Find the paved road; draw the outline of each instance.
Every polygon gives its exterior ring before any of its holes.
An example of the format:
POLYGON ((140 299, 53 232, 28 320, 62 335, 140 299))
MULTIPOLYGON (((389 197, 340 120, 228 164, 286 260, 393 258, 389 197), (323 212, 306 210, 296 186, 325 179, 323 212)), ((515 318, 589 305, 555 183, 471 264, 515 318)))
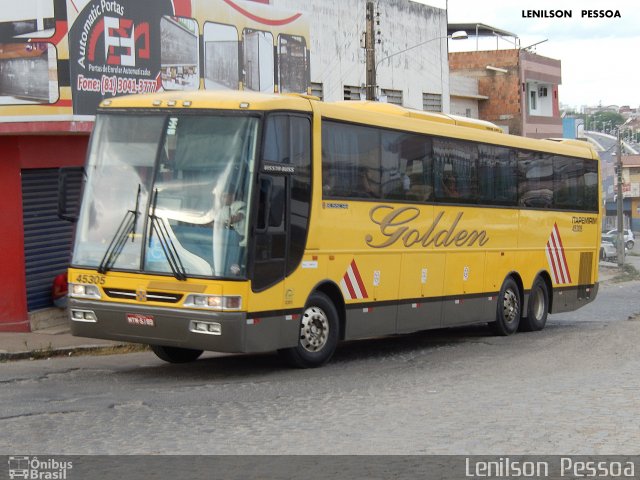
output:
MULTIPOLYGON (((587 137, 591 139, 596 143, 604 150, 614 151, 615 146, 617 142, 617 137, 613 135, 592 131, 585 131, 584 134, 587 137)), ((623 144, 626 150, 630 154, 638 154, 638 145, 633 143, 627 142, 623 140, 623 144)))
POLYGON ((552 317, 545 331, 506 338, 490 336, 485 326, 432 332, 342 345, 331 364, 316 370, 289 370, 273 355, 249 356, 210 356, 190 365, 167 365, 149 353, 12 362, 0 365, 0 454, 180 453, 209 454, 312 454, 455 453, 479 454, 554 453, 637 453, 640 449, 640 354, 640 319, 629 320, 640 312, 639 282, 603 285, 598 301, 577 312, 552 317))

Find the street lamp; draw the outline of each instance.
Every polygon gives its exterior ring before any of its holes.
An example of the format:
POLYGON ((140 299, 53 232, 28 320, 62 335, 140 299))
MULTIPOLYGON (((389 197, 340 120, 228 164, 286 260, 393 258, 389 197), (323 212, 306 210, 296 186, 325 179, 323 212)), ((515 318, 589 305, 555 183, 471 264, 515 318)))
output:
POLYGON ((377 68, 383 61, 424 45, 433 41, 444 39, 463 40, 468 38, 466 31, 457 31, 449 35, 432 38, 402 50, 393 53, 384 57, 373 63, 369 54, 367 57, 367 72, 368 76, 367 87, 367 100, 375 100, 375 91, 377 88, 377 68))
POLYGON ((377 67, 383 61, 395 56, 406 52, 413 49, 424 45, 430 42, 437 40, 445 39, 460 40, 468 39, 467 31, 456 31, 450 35, 437 37, 430 39, 386 56, 376 62, 375 66, 377 67))

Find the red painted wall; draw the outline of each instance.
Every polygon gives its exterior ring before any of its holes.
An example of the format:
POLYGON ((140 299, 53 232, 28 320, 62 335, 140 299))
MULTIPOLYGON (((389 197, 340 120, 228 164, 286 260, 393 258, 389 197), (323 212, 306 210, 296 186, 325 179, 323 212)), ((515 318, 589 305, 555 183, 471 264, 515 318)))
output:
POLYGON ((2 284, 0 291, 0 331, 30 331, 26 302, 23 223, 22 212, 22 199, 20 169, 20 158, 17 137, 0 137, 0 186, 3 200, 0 204, 0 249, 2 259, 0 263, 0 277, 2 284))
POLYGON ((0 292, 0 331, 30 331, 26 300, 26 282, 24 248, 24 230, 23 223, 21 173, 21 169, 54 168, 65 166, 78 166, 84 164, 89 137, 78 133, 77 135, 16 135, 0 136, 0 186, 3 200, 0 204, 0 278, 2 285, 0 292))
POLYGON ((24 169, 43 168, 55 168, 63 166, 80 166, 84 165, 88 144, 89 137, 85 135, 49 136, 26 136, 14 137, 18 141, 20 158, 20 167, 24 169))

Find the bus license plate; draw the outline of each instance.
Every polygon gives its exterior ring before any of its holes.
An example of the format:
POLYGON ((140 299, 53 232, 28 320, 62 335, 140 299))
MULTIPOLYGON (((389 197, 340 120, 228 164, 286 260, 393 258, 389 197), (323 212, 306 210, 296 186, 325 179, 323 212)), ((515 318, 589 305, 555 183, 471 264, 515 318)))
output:
POLYGON ((127 321, 129 325, 147 326, 154 327, 155 325, 154 317, 150 315, 138 314, 133 314, 129 313, 127 316, 127 321))

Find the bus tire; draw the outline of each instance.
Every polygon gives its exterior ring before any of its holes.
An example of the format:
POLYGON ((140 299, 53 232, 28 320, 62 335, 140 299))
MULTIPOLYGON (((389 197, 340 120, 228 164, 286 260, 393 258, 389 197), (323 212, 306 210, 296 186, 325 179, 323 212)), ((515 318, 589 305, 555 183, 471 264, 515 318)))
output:
POLYGON ((508 277, 503 284, 499 294, 495 321, 489 324, 496 335, 507 336, 513 334, 517 331, 520 322, 521 312, 521 302, 520 293, 517 285, 513 278, 508 277))
POLYGON ((520 331, 538 331, 543 329, 546 324, 549 308, 549 294, 546 282, 542 278, 537 277, 532 286, 527 307, 527 315, 521 319, 520 326, 520 331))
POLYGON ((151 345, 152 351, 161 359, 170 363, 186 363, 194 361, 202 355, 203 351, 176 347, 172 347, 155 345, 151 345))
POLYGON ((301 316, 299 338, 298 343, 295 347, 279 350, 281 357, 290 365, 297 368, 313 368, 322 366, 329 361, 336 349, 339 337, 339 316, 335 306, 328 296, 321 292, 313 292, 309 298, 301 316))

